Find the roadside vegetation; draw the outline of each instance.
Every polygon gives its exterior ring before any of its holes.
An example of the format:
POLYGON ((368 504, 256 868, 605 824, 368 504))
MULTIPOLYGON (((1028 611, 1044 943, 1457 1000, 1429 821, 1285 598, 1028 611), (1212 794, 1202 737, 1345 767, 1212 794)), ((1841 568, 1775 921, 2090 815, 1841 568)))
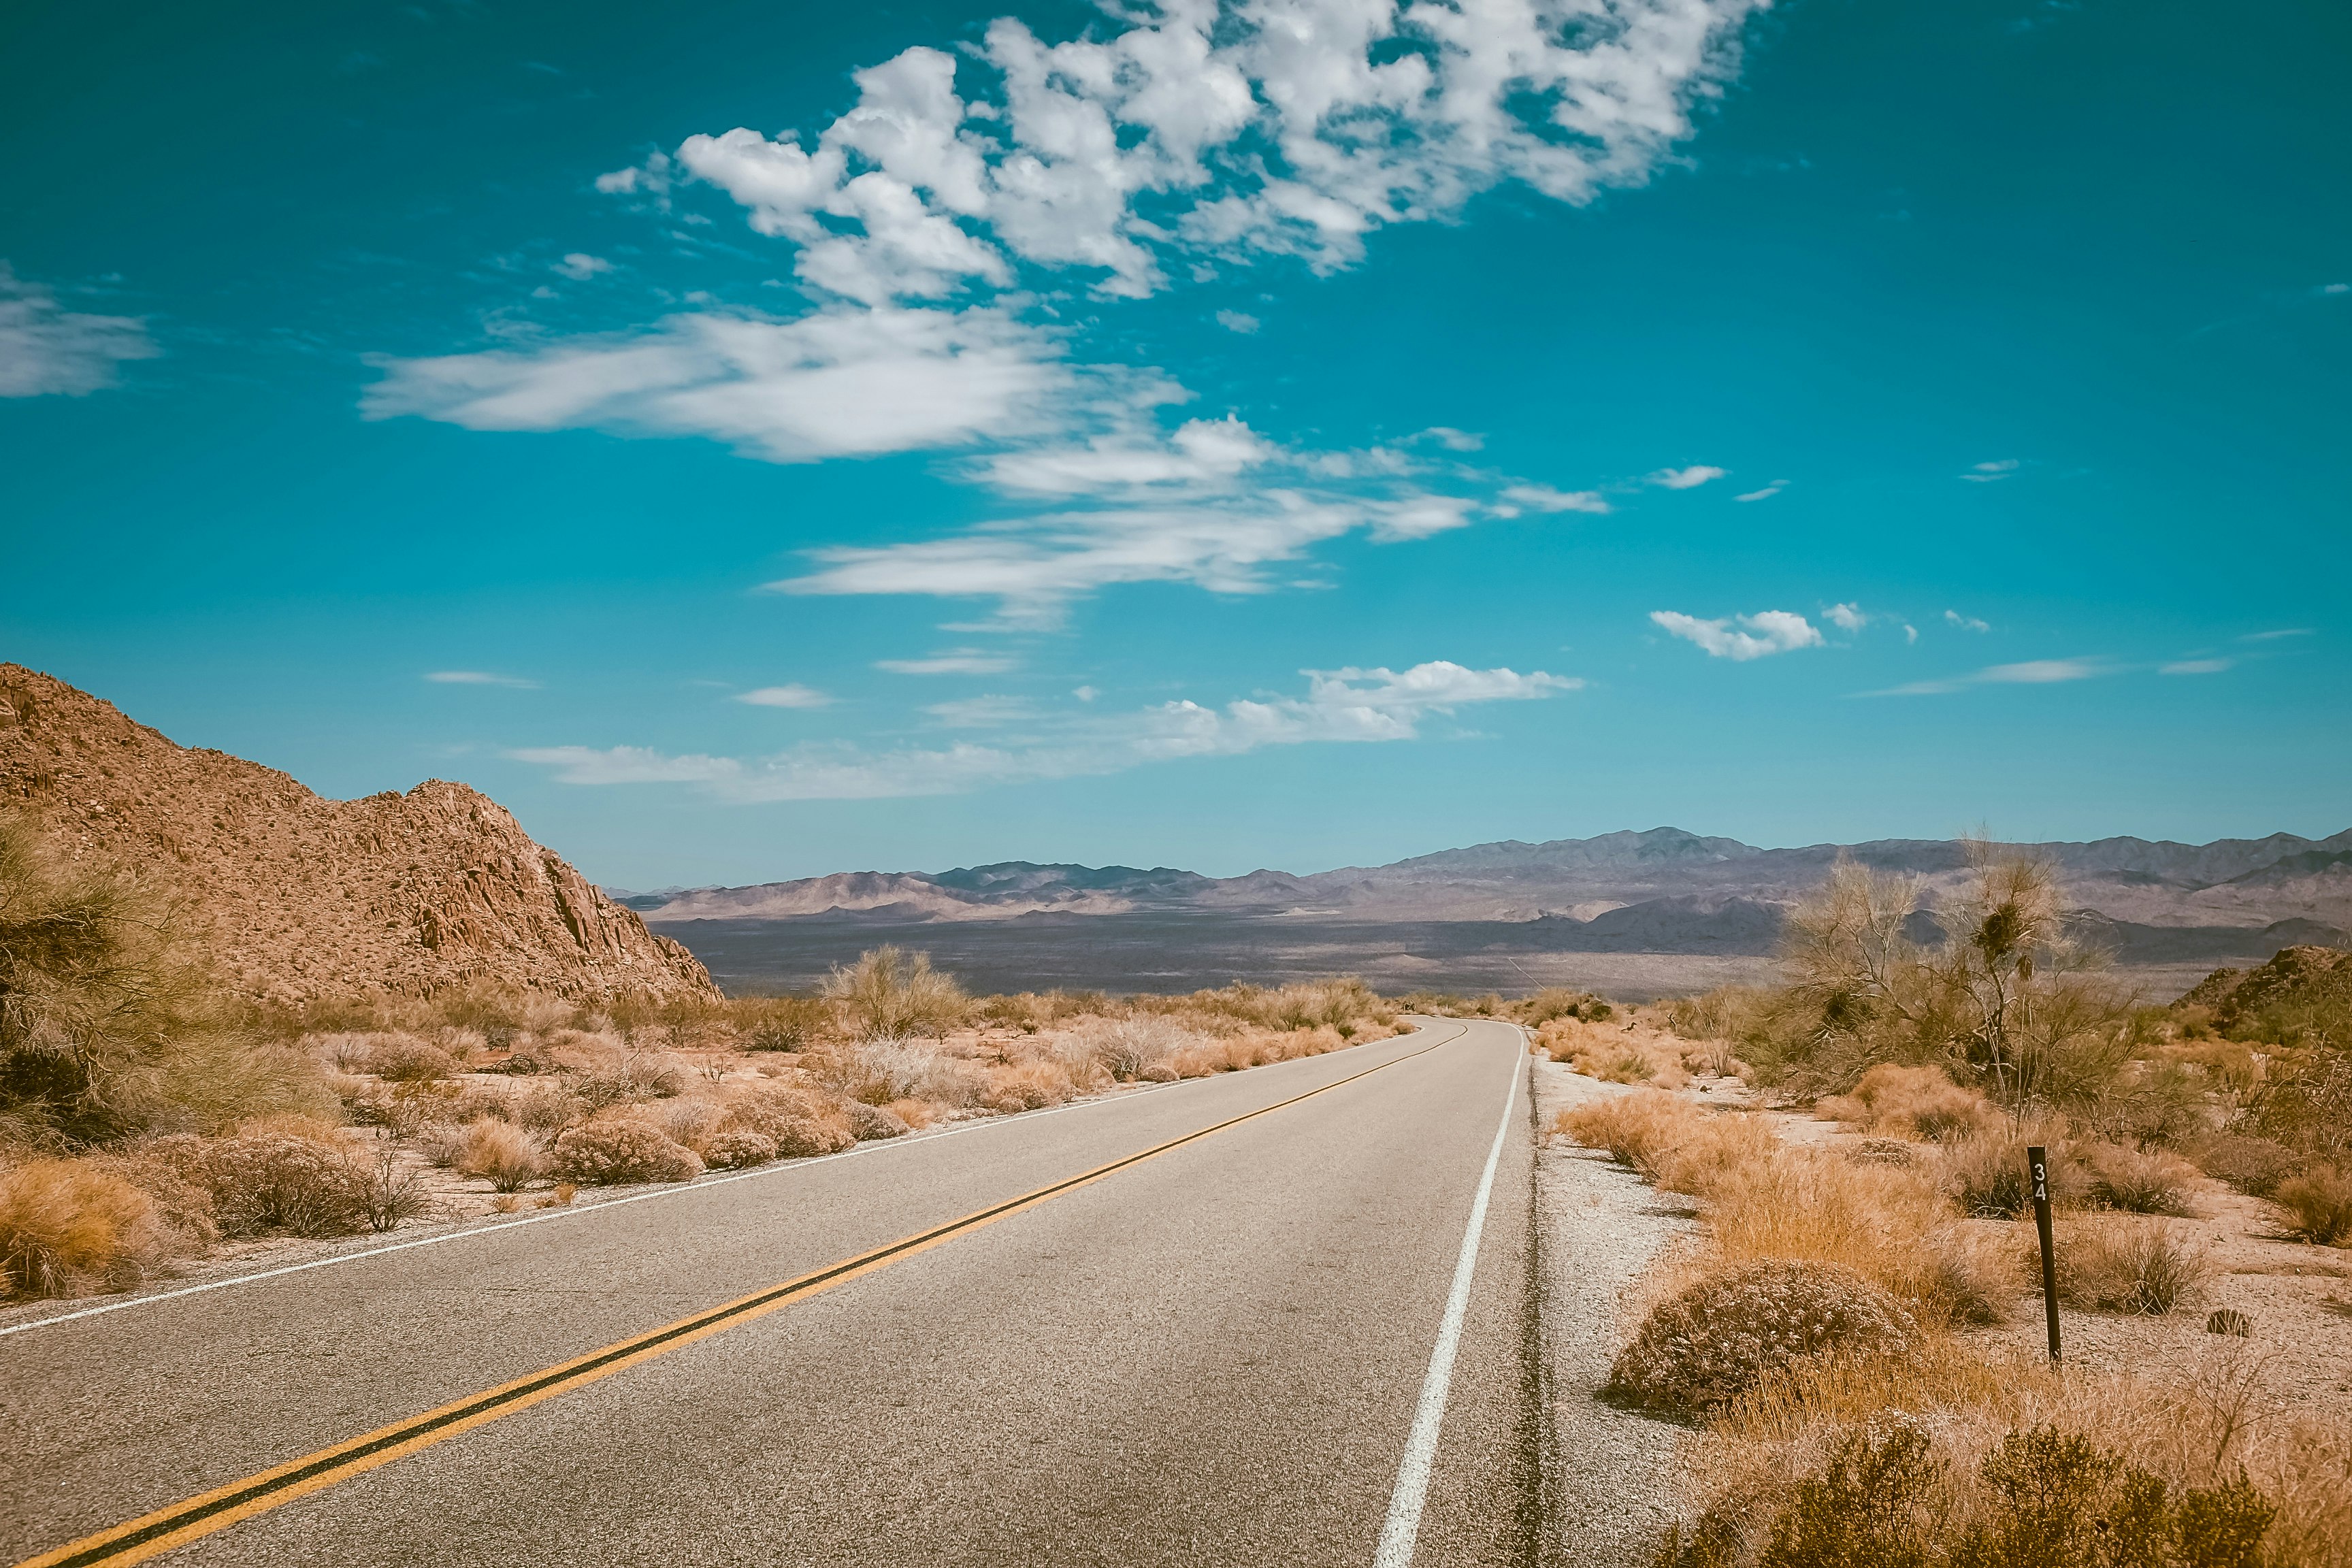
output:
POLYGON ((1968 889, 1927 910, 1917 886, 1847 864, 1791 920, 1784 986, 1716 992, 1599 1023, 1562 1016, 1537 1026, 1538 1048, 1589 1076, 1633 1087, 1566 1110, 1555 1129, 1693 1202, 1703 1226, 1642 1281, 1612 1377, 1611 1396, 1693 1427, 1685 1455, 1692 1523, 1658 1545, 1660 1568, 1811 1568, 1832 1564, 2340 1568, 2352 1563, 2352 1420, 2343 1281, 2352 1277, 2346 1149, 2352 1114, 2352 953, 2294 948, 2252 974, 2223 971, 2170 1007, 2140 1006, 2063 935, 2060 892, 2045 867, 1979 848, 1968 889), (2070 1358, 2054 1367, 2040 1352, 2039 1265, 2022 1151, 2049 1147, 2070 1358))
POLYGON ((587 1000, 483 989, 257 1010, 226 998, 180 937, 184 922, 170 899, 136 877, 56 856, 21 825, 0 818, 0 1300, 116 1290, 226 1244, 386 1231, 415 1221, 567 1205, 585 1187, 670 1181, 827 1153, 949 1121, 1042 1109, 1134 1083, 1171 1082, 1325 1052, 1400 1033, 1399 1009, 1354 980, 1126 998, 1072 991, 974 998, 920 954, 878 947, 806 994, 667 1004, 625 995, 587 1000))

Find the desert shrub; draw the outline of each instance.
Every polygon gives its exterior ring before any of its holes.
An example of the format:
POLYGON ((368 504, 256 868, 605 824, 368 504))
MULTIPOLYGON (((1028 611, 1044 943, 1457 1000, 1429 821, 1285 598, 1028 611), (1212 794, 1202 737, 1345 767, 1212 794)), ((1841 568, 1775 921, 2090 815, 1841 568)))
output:
POLYGON ((1125 1018, 1092 1020, 1062 1038, 1061 1047, 1068 1059, 1091 1060, 1117 1080, 1133 1080, 1156 1066, 1171 1068, 1179 1054, 1201 1043, 1200 1037, 1167 1017, 1150 1015, 1125 1018))
POLYGON ((2109 1208, 2140 1214, 2189 1217, 2195 1213, 2189 1200, 2195 1175, 2194 1168, 2174 1156, 2163 1153, 2145 1153, 2111 1144, 2089 1144, 2074 1151, 2087 1173, 2087 1194, 2092 1200, 2109 1208))
POLYGON ((150 1196, 122 1177, 78 1160, 37 1159, 0 1171, 0 1297, 38 1297, 77 1294, 87 1289, 130 1289, 166 1250, 168 1237, 150 1196))
POLYGON ((291 1047, 257 1032, 234 1015, 196 959, 186 909, 150 883, 50 855, 26 820, 0 814, 0 1142, 67 1149, 114 1142, 152 1131, 215 1131, 269 1110, 324 1109, 331 1103, 315 1064, 291 1047))
POLYGON ((378 1232, 388 1232, 407 1220, 427 1215, 435 1205, 420 1173, 399 1163, 393 1150, 387 1147, 380 1149, 366 1173, 366 1186, 362 1215, 369 1227, 378 1232))
POLYGON ((788 1086, 773 1086, 744 1094, 731 1103, 729 1119, 720 1130, 753 1131, 772 1141, 780 1158, 803 1158, 832 1153, 850 1147, 856 1141, 843 1119, 832 1113, 810 1094, 788 1086))
MULTIPOLYGON (((2211 1487, 2172 1490, 2162 1479, 2077 1435, 2047 1425, 2009 1432, 1984 1457, 1970 1485, 1937 1451, 1928 1427, 1916 1418, 1898 1416, 1843 1434, 1818 1471, 1804 1477, 1769 1510, 1757 1568, 2261 1568, 2276 1509, 2241 1473, 2211 1487)), ((1661 1568, 1726 1568, 1741 1560, 1744 1541, 1759 1524, 1711 1509, 1687 1543, 1676 1530, 1656 1560, 1661 1568)))
POLYGON ((778 1156, 778 1146, 774 1140, 760 1133, 741 1129, 732 1129, 713 1133, 703 1143, 700 1152, 707 1164, 715 1169, 734 1169, 752 1167, 771 1162, 778 1156))
POLYGON ((2273 1197, 2293 1217, 2294 1232, 2309 1241, 2336 1247, 2352 1242, 2352 1178, 2332 1166, 2321 1165, 2279 1184, 2273 1197))
POLYGON ((2078 1308, 2142 1315, 2162 1315, 2199 1304, 2215 1270, 2201 1243, 2160 1222, 2115 1219, 2070 1225, 2058 1230, 2054 1246, 2061 1300, 2078 1308))
POLYGON ((2217 1112, 2209 1089, 2215 1079, 2205 1068, 2173 1059, 2131 1062, 2104 1091, 2084 1098, 2082 1110, 2090 1125, 2109 1140, 2138 1150, 2174 1148, 2191 1144, 2212 1129, 2217 1112))
POLYGON ((158 1145, 175 1145, 168 1155, 189 1178, 208 1189, 222 1233, 231 1236, 252 1236, 277 1229, 305 1237, 343 1235, 361 1229, 367 1224, 368 1176, 345 1152, 311 1136, 279 1131, 255 1131, 207 1143, 198 1140, 158 1140, 158 1145))
POLYGON ((1000 1114, 1043 1109, 1064 1103, 1079 1091, 1070 1075, 1055 1061, 1036 1061, 996 1068, 989 1073, 977 1102, 982 1108, 1000 1114))
POLYGON ((2064 1205, 2081 1203, 2087 1191, 2087 1179, 2067 1143, 2054 1134, 2039 1132, 2019 1137, 1977 1137, 1945 1145, 1937 1152, 1937 1167, 1940 1183, 1965 1213, 1977 1217, 2013 1219, 2031 1212, 2032 1186, 2026 1151, 2031 1144, 2041 1142, 2047 1149, 2047 1175, 2053 1205, 2064 1205))
POLYGON ((853 1136, 860 1142, 889 1139, 903 1135, 910 1130, 907 1121, 887 1108, 859 1101, 851 1101, 847 1108, 850 1130, 853 1136))
POLYGON ((1545 987, 1513 1005, 1509 1010, 1512 1016, 1522 1023, 1535 1027, 1559 1018, 1571 1018, 1587 1022, 1605 1022, 1614 1016, 1615 1009, 1605 1000, 1591 993, 1559 987, 1545 987))
POLYGON ((727 1104, 717 1098, 683 1097, 633 1108, 629 1114, 659 1129, 675 1142, 698 1150, 704 1140, 717 1131, 730 1112, 727 1104))
POLYGON ((1572 1107, 1559 1115, 1555 1127, 1589 1146, 1601 1148, 1664 1188, 1706 1195, 1711 1194, 1723 1173, 1742 1165, 1767 1160, 1779 1146, 1770 1128, 1758 1120, 1731 1112, 1712 1112, 1664 1091, 1646 1090, 1572 1107))
POLYGON ((675 1182, 691 1179, 705 1168, 700 1158, 652 1126, 630 1119, 588 1122, 567 1130, 556 1140, 553 1166, 558 1174, 573 1182, 600 1185, 643 1182, 675 1182))
POLYGON ((873 1037, 834 1047, 808 1058, 804 1064, 811 1076, 846 1100, 879 1105, 908 1098, 929 1099, 958 1106, 974 1104, 985 1089, 987 1074, 982 1066, 936 1047, 900 1037, 873 1037))
POLYGON ((1759 1377, 1801 1358, 1836 1350, 1867 1352, 1899 1348, 1916 1331, 1913 1320, 1894 1299, 1852 1270, 1821 1263, 1766 1260, 1700 1280, 1654 1309, 1612 1367, 1611 1388, 1620 1396, 1645 1407, 1692 1414, 1722 1405, 1755 1385, 1759 1377))
POLYGON ((2296 1152, 2272 1139, 2224 1132, 2198 1145, 2192 1153, 2196 1163, 2207 1173, 2256 1197, 2269 1197, 2282 1182, 2295 1173, 2304 1163, 2296 1152))
POLYGON ((1964 1225, 1948 1225, 1929 1234, 1919 1279, 1923 1305, 1948 1322, 1981 1326, 2008 1321, 2013 1301, 2026 1285, 2024 1258, 2010 1237, 1964 1225))
POLYGON ((461 1175, 489 1181, 495 1191, 505 1193, 517 1191, 547 1172, 547 1155, 528 1133, 503 1121, 483 1116, 468 1125, 453 1165, 461 1175))
POLYGON ((1865 1131, 1944 1142, 1990 1132, 2000 1125, 2000 1117, 1979 1092, 1956 1085, 1939 1068, 1906 1066, 1892 1062, 1876 1065, 1864 1073, 1849 1094, 1822 1100, 1817 1105, 1815 1114, 1856 1125, 1865 1131))
POLYGON ((906 953, 895 946, 886 945, 864 952, 852 966, 834 966, 824 986, 824 995, 835 1004, 849 1032, 858 1039, 902 1037, 918 1033, 938 1036, 963 1022, 971 1004, 953 978, 932 969, 928 952, 906 953))
POLYGON ((505 1119, 531 1132, 550 1137, 586 1113, 587 1104, 560 1083, 537 1084, 509 1097, 504 1110, 505 1119))
POLYGON ((733 1005, 734 1020, 744 1049, 758 1052, 801 1052, 821 1044, 831 1033, 832 1011, 826 1003, 813 997, 785 996, 745 999, 733 1005))
POLYGON ((468 1129, 457 1123, 437 1122, 426 1124, 416 1131, 413 1140, 419 1157, 436 1169, 447 1169, 455 1167, 464 1153, 468 1129))
POLYGON ((455 1077, 464 1070, 458 1059, 444 1047, 403 1032, 358 1037, 365 1043, 359 1050, 342 1055, 344 1063, 390 1081, 433 1081, 455 1077))

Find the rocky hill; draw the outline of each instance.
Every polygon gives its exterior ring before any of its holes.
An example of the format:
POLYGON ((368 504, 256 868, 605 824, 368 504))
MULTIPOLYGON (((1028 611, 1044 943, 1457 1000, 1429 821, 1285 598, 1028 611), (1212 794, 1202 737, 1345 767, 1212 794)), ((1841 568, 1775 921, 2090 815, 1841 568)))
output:
POLYGON ((0 663, 0 809, 27 812, 61 852, 136 868, 176 888, 217 972, 240 993, 278 1003, 373 993, 424 993, 477 980, 584 998, 627 990, 667 996, 717 994, 703 964, 530 838, 506 810, 465 784, 438 781, 349 802, 323 799, 284 773, 216 751, 185 749, 87 693, 21 666, 0 663))

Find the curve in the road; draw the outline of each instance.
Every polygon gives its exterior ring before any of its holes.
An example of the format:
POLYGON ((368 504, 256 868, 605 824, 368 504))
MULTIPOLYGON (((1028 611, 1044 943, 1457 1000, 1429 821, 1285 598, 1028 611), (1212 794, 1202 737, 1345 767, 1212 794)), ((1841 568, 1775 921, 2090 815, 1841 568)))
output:
MULTIPOLYGON (((478 1427, 807 1299, 1159 1157, 1426 1054, 1468 1033, 1457 1025, 1454 1033, 1420 1048, 1299 1094, 1210 1125, 641 1334, 251 1476, 22 1561, 16 1568, 111 1568, 141 1563, 478 1427)), ((1463 1298, 1495 1162, 1491 1154, 1477 1196, 1454 1296, 1463 1298)), ((1443 1373, 1435 1363, 1430 1371, 1443 1411, 1443 1373)), ((1458 1306, 1449 1301, 1449 1326, 1459 1317, 1458 1306)), ((1441 1332, 1439 1359, 1445 1362, 1445 1336, 1441 1332)), ((1400 1477, 1400 1498, 1410 1481, 1400 1477)), ((1409 1450, 1406 1475, 1414 1468, 1409 1450)), ((1390 1533, 1397 1527, 1392 1506, 1390 1533)))

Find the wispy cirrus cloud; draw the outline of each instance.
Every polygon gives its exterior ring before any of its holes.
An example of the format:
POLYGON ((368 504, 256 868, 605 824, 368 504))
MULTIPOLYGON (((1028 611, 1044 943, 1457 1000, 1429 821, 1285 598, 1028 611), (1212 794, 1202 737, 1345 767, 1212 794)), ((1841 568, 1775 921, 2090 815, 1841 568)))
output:
POLYGON ((1009 656, 970 647, 945 650, 922 658, 887 659, 876 661, 875 668, 885 672, 914 676, 971 675, 1001 673, 1013 668, 1017 661, 1009 656))
POLYGON ((2123 673, 2124 668, 2095 657, 2024 661, 1988 667, 1961 676, 1913 682, 1858 695, 1873 697, 1942 695, 1984 686, 2061 684, 2123 673))
MULTIPOLYGON (((853 745, 804 746, 751 761, 698 753, 674 755, 642 747, 557 746, 515 749, 508 756, 552 770, 557 782, 574 784, 686 784, 733 803, 939 795, 1043 779, 1111 773, 1151 763, 1233 755, 1282 744, 1392 742, 1418 738, 1427 719, 1475 704, 1542 699, 1582 686, 1581 680, 1540 672, 1473 668, 1433 660, 1402 671, 1356 668, 1310 672, 1305 696, 1237 700, 1216 709, 1182 700, 1114 716, 1076 715, 1061 721, 1057 732, 1013 746, 973 743, 877 750, 853 745)), ((936 711, 942 721, 973 727, 1016 718, 1034 725, 1040 714, 977 705, 1010 700, 988 699, 936 711)))
POLYGON ((117 385, 120 363, 157 357, 162 353, 138 319, 71 311, 63 307, 51 288, 18 277, 6 260, 0 260, 0 397, 28 397, 54 395, 79 396, 117 385))
POLYGON ((522 689, 534 689, 540 688, 541 682, 524 678, 487 671, 453 669, 427 672, 421 678, 428 682, 441 684, 498 687, 522 689))
POLYGON ((1964 615, 1948 607, 1943 614, 1943 618, 1947 624, 1958 629, 1974 633, 1989 633, 1991 629, 1989 623, 1983 619, 1964 615))
POLYGON ((2217 674, 2234 668, 2235 660, 2225 658, 2200 658, 2176 660, 2158 665, 2158 673, 2167 676, 2193 676, 2217 674))
POLYGON ((1675 611, 1652 611, 1650 620, 1673 637, 1693 643, 1710 656, 1740 662, 1823 645, 1822 634, 1801 615, 1777 610, 1706 620, 1675 611))
POLYGON ((746 690, 735 695, 732 700, 749 705, 785 710, 810 710, 830 705, 834 700, 824 692, 801 683, 787 683, 746 690))
POLYGON ((1780 493, 1787 488, 1789 480, 1776 479, 1755 490, 1736 495, 1734 499, 1737 502, 1750 503, 1768 500, 1780 493))
POLYGON ((1727 471, 1720 468, 1708 465, 1694 465, 1684 468, 1661 469, 1648 476, 1648 482, 1664 489, 1679 490, 1696 488, 1724 477, 1727 471))
POLYGON ((2021 466, 2018 459, 2001 459, 1977 463, 1958 477, 1966 481, 1979 483, 1996 482, 2012 477, 2021 466))

